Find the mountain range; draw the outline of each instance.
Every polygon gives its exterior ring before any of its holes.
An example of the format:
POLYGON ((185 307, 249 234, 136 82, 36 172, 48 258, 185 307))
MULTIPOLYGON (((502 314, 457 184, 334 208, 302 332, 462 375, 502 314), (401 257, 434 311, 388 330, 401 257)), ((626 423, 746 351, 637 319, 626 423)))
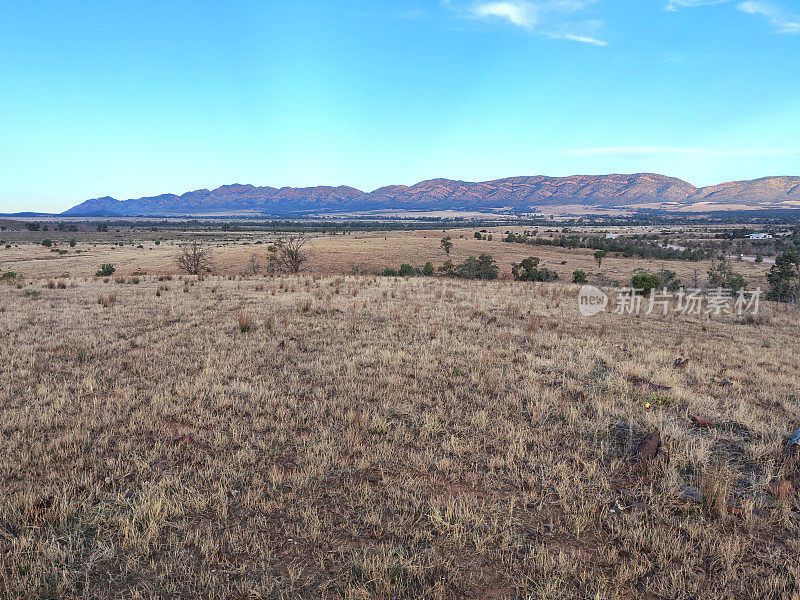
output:
POLYGON ((683 180, 658 174, 577 175, 565 177, 525 176, 478 182, 443 179, 426 180, 410 186, 393 185, 366 192, 347 186, 288 187, 278 188, 238 184, 224 185, 213 190, 201 189, 179 195, 169 194, 120 201, 109 196, 88 200, 60 214, 71 217, 108 217, 323 214, 381 211, 436 211, 491 212, 508 211, 527 213, 543 211, 563 213, 647 209, 694 212, 705 212, 721 210, 800 208, 800 177, 782 176, 732 182, 698 188, 683 180))

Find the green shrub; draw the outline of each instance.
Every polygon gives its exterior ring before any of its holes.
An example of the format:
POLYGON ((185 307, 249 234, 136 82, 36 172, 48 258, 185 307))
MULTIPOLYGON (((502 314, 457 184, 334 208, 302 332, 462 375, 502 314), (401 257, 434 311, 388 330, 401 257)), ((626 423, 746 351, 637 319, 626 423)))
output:
POLYGON ((41 245, 48 248, 52 246, 53 245, 52 240, 48 239, 44 239, 43 241, 42 239, 41 245))
POLYGON ((535 281, 542 282, 555 280, 558 276, 556 272, 543 267, 539 269, 540 259, 536 257, 530 257, 523 260, 521 263, 513 265, 512 269, 512 273, 516 281, 535 281))
POLYGON ((101 265, 100 269, 96 272, 95 277, 108 277, 116 271, 113 265, 109 263, 106 263, 101 265))
POLYGON ((460 278, 469 279, 492 280, 497 278, 499 274, 499 268, 491 255, 486 254, 482 254, 477 258, 471 256, 462 263, 455 267, 455 275, 460 278))
POLYGON ((428 261, 424 266, 421 272, 422 276, 431 276, 435 275, 435 270, 433 265, 432 262, 428 261))
POLYGON ((581 270, 574 270, 573 273, 573 277, 572 282, 578 284, 584 284, 588 282, 587 273, 581 270))
POLYGON ((418 275, 418 269, 409 264, 405 263, 399 267, 398 275, 402 277, 410 277, 418 275))
POLYGON ((641 272, 636 274, 632 278, 632 287, 645 295, 649 295, 652 290, 660 288, 662 284, 660 277, 656 274, 647 272, 641 272))

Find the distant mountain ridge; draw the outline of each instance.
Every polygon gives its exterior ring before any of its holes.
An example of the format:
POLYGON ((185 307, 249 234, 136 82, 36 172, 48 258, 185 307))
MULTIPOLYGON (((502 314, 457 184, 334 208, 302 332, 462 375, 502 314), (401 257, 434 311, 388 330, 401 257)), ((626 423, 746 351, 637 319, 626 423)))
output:
POLYGON ((513 177, 483 182, 473 182, 444 179, 426 180, 410 186, 393 185, 366 192, 347 186, 287 187, 279 188, 237 184, 225 185, 213 190, 201 189, 179 195, 169 194, 120 201, 111 197, 90 199, 64 212, 61 216, 86 217, 184 216, 252 214, 277 215, 308 213, 322 214, 385 210, 422 211, 489 211, 508 210, 525 213, 548 207, 578 207, 584 209, 652 209, 690 211, 773 208, 800 208, 800 177, 769 177, 753 180, 732 182, 701 188, 679 179, 651 173, 638 174, 580 175, 564 177, 531 176, 513 177))

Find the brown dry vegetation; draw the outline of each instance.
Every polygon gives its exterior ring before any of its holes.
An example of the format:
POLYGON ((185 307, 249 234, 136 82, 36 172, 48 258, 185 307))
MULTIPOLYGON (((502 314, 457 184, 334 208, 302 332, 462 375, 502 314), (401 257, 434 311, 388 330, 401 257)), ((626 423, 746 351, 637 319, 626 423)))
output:
POLYGON ((0 596, 7 598, 716 598, 797 598, 800 577, 797 496, 775 497, 775 482, 796 476, 798 467, 785 448, 785 437, 800 422, 798 310, 770 304, 756 324, 681 317, 578 316, 573 286, 307 275, 271 278, 141 278, 139 285, 72 278, 66 287, 0 285, 0 366, 3 383, 0 404, 0 596), (654 429, 663 432, 663 452, 634 466, 629 459, 639 441, 654 429), (714 421, 710 428, 693 423, 689 415, 714 421), (677 356, 690 361, 676 369, 677 356))
MULTIPOLYGON (((510 278, 511 266, 532 255, 539 257, 544 265, 558 273, 562 280, 570 281, 574 270, 583 270, 592 276, 601 272, 608 278, 626 285, 637 268, 655 272, 663 268, 674 270, 687 286, 692 284, 696 269, 701 284, 710 265, 709 261, 696 262, 617 257, 609 254, 599 269, 591 249, 532 246, 502 242, 503 232, 509 230, 520 232, 525 228, 503 226, 490 229, 494 236, 492 242, 473 239, 474 229, 370 232, 309 236, 310 259, 306 270, 318 274, 378 273, 387 267, 397 268, 402 262, 422 267, 429 260, 437 267, 449 259, 458 264, 470 255, 491 254, 501 267, 501 277, 510 278), (448 257, 441 248, 440 241, 445 235, 452 237, 453 249, 448 257)), ((154 235, 169 237, 157 246, 152 240, 138 239, 121 247, 109 244, 107 237, 126 239, 123 233, 97 234, 97 239, 82 242, 62 256, 40 245, 38 241, 0 250, 0 266, 2 271, 14 271, 36 278, 58 277, 67 272, 73 277, 93 276, 101 263, 112 263, 120 276, 143 272, 153 275, 177 273, 176 257, 187 240, 203 240, 212 252, 213 270, 218 275, 250 275, 252 256, 262 267, 268 263, 267 245, 280 238, 286 239, 291 235, 262 232, 245 232, 233 234, 164 231, 154 235)), ((734 261, 734 268, 743 274, 750 285, 766 287, 766 273, 771 265, 734 261)), ((37 240, 44 234, 25 232, 24 239, 37 240)), ((624 229, 629 233, 644 233, 652 230, 632 227, 624 229)))

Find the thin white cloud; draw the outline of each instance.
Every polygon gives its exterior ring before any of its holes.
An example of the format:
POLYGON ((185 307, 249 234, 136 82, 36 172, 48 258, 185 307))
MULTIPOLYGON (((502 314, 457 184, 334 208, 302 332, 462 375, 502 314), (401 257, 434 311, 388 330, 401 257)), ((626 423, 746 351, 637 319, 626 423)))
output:
POLYGON ((533 28, 537 20, 537 7, 530 2, 516 1, 501 1, 499 2, 490 2, 476 5, 472 7, 472 14, 478 18, 498 18, 507 20, 514 25, 525 28, 533 28))
POLYGON ((677 11, 682 8, 689 8, 727 3, 732 0, 670 0, 665 8, 667 11, 677 11))
POLYGON ((774 6, 768 3, 760 1, 745 1, 737 5, 738 10, 745 13, 764 17, 777 28, 780 33, 789 34, 800 34, 800 18, 791 18, 786 15, 780 10, 774 6))
POLYGON ((587 44, 599 46, 605 46, 609 44, 605 41, 599 40, 590 36, 570 34, 554 35, 553 37, 560 39, 564 39, 587 44))
MULTIPOLYGON (((736 9, 744 13, 765 18, 775 27, 779 33, 788 34, 800 34, 800 17, 791 16, 771 2, 764 0, 747 0, 736 3, 736 9)), ((732 0, 668 0, 665 10, 676 12, 681 9, 732 3, 732 0)))
POLYGON ((620 147, 601 147, 564 150, 563 155, 581 157, 604 156, 621 156, 633 158, 644 158, 661 155, 677 155, 692 156, 698 158, 726 158, 784 156, 800 154, 800 149, 780 147, 768 148, 751 148, 726 150, 698 147, 672 147, 650 146, 624 146, 620 147))
MULTIPOLYGON (((476 0, 467 9, 466 16, 474 19, 504 21, 514 26, 539 33, 553 39, 560 39, 599 46, 604 46, 608 43, 599 39, 594 34, 603 24, 597 21, 588 21, 576 24, 570 21, 569 17, 592 4, 595 0, 498 0, 492 1, 476 0)), ((452 7, 452 2, 445 0, 445 6, 452 7)))

